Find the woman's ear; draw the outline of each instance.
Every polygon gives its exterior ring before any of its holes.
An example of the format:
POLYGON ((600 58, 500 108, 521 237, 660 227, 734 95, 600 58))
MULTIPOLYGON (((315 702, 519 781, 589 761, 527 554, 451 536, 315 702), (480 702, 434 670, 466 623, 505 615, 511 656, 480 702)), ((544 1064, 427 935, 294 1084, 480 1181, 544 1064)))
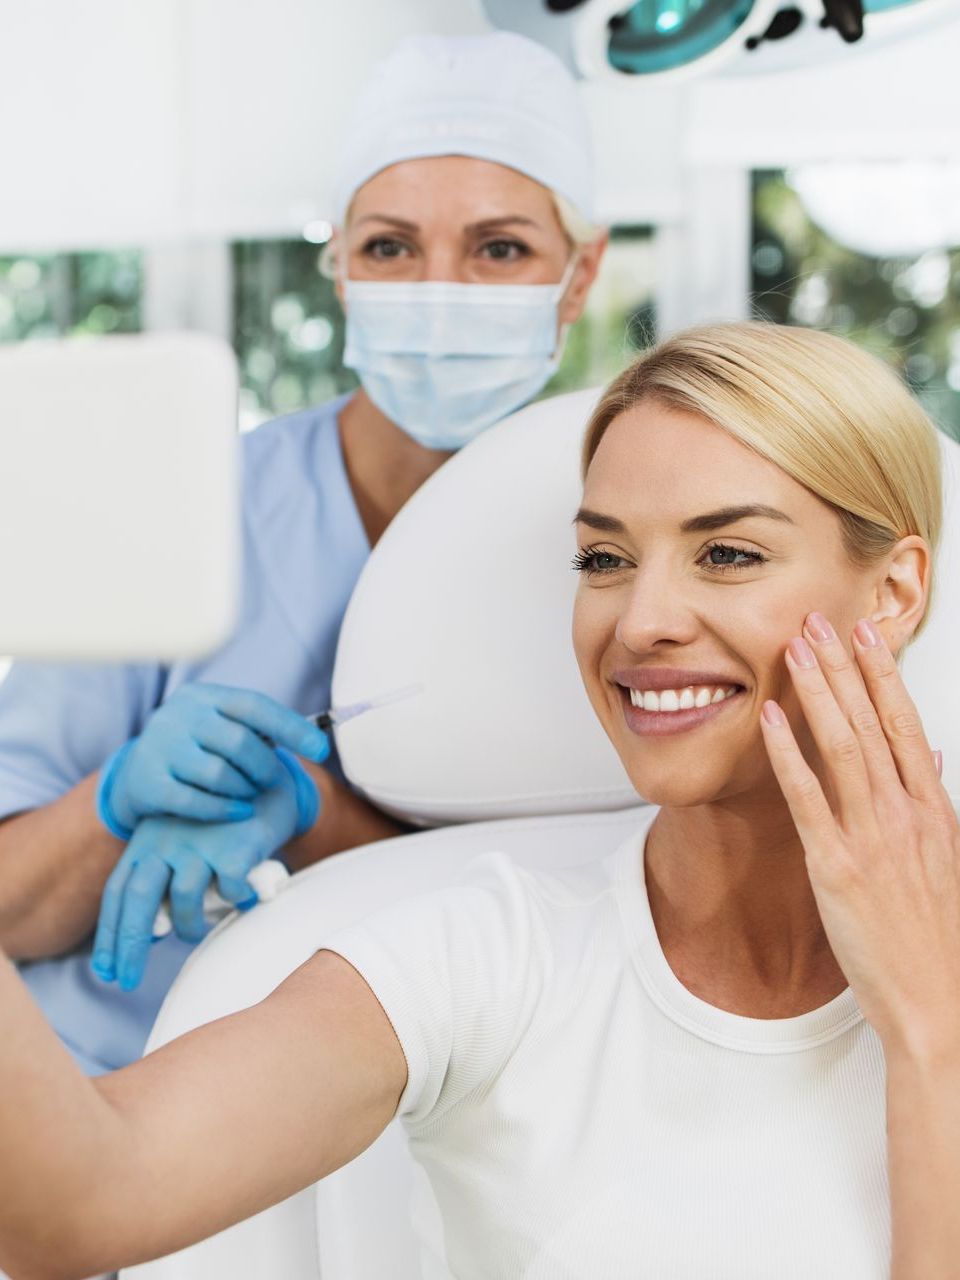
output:
POLYGON ((597 238, 577 247, 577 259, 570 283, 557 311, 560 325, 572 324, 582 314, 590 288, 597 274, 605 250, 609 240, 609 232, 605 230, 597 238))
POLYGON ((923 618, 930 587, 931 558, 929 549, 925 541, 917 535, 911 535, 900 540, 884 560, 883 573, 876 586, 876 605, 871 617, 878 625, 891 651, 896 653, 913 634, 923 618))

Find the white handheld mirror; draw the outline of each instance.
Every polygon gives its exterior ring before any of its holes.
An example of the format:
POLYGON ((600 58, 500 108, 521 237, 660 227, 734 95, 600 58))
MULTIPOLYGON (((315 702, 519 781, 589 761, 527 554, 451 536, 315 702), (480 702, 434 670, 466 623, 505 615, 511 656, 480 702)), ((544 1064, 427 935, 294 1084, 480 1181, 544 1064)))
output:
POLYGON ((196 333, 27 342, 0 349, 0 654, 26 658, 110 661, 169 660, 211 652, 227 638, 235 618, 239 579, 237 391, 236 362, 227 344, 196 333))

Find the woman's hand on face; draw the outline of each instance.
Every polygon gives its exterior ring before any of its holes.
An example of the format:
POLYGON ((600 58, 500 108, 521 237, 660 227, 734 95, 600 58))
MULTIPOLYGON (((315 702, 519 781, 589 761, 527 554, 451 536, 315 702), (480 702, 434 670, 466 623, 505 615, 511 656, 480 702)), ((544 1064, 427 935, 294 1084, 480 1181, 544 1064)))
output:
POLYGON ((853 634, 854 662, 822 615, 810 614, 804 629, 811 642, 797 636, 787 648, 786 664, 821 760, 832 803, 804 758, 783 712, 775 702, 765 702, 761 723, 765 746, 805 850, 806 865, 828 940, 864 1015, 880 1036, 886 1053, 926 1054, 960 1051, 960 823, 942 783, 916 708, 904 686, 891 651, 869 619, 858 622, 853 634))

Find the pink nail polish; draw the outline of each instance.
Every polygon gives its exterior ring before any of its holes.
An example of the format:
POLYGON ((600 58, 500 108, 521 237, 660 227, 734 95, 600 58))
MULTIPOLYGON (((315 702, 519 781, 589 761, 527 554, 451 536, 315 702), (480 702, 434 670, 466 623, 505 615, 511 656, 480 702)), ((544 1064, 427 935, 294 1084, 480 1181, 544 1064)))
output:
POLYGON ((769 700, 763 703, 762 715, 768 724, 775 726, 781 726, 787 723, 784 713, 776 702, 769 700))
POLYGON ((805 640, 801 637, 795 637, 790 641, 788 648, 792 658, 797 665, 803 668, 812 668, 816 665, 813 652, 805 640))
POLYGON ((933 751, 932 754, 938 777, 942 777, 942 751, 938 749, 933 751))
POLYGON ((824 615, 816 611, 809 614, 806 620, 807 628, 815 641, 823 643, 834 640, 836 635, 832 627, 824 615))
POLYGON ((857 623, 854 629, 855 634, 860 643, 865 647, 878 647, 881 643, 881 637, 879 631, 870 619, 860 619, 857 623))

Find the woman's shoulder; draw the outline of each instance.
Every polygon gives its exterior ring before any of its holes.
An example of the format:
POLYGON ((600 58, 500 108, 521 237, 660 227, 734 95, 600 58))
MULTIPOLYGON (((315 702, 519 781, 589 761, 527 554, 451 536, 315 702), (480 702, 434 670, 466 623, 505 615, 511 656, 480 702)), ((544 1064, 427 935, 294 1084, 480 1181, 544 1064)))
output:
POLYGON ((339 444, 337 426, 338 415, 348 397, 344 395, 328 402, 266 421, 241 437, 241 446, 247 485, 262 483, 266 473, 279 471, 288 472, 295 466, 305 478, 321 479, 325 469, 318 470, 311 465, 305 475, 303 466, 320 453, 333 451, 339 455, 339 444))
POLYGON ((347 396, 267 422, 242 437, 243 509, 245 522, 261 549, 264 544, 278 542, 284 556, 291 555, 291 546, 305 545, 323 553, 325 531, 335 530, 346 559, 357 573, 369 551, 344 463, 338 428, 338 416, 347 396))

